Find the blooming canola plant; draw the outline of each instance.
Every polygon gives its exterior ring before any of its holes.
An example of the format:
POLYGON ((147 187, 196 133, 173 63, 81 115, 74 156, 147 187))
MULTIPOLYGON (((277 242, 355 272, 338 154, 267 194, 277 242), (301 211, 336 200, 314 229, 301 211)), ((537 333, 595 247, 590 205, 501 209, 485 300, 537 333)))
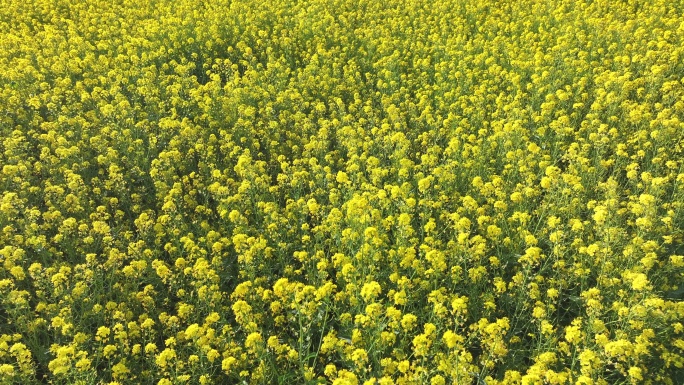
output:
POLYGON ((684 384, 684 5, 683 1, 531 0, 505 2, 490 0, 398 1, 340 0, 266 1, 0 0, 0 384, 434 384, 684 384))

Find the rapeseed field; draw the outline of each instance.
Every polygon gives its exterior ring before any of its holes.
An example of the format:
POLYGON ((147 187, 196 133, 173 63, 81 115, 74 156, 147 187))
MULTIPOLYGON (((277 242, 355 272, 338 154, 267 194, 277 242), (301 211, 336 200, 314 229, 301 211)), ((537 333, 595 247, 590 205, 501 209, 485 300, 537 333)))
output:
POLYGON ((0 384, 323 384, 344 385, 683 384, 684 373, 684 2, 659 0, 440 0, 380 1, 358 0, 147 0, 0 0, 0 384))

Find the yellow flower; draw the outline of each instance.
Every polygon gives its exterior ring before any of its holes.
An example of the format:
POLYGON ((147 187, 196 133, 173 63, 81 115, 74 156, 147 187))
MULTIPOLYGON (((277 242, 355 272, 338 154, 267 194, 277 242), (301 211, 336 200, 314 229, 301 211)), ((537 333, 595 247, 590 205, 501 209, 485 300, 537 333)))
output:
POLYGON ((260 346, 263 341, 263 339, 260 333, 256 332, 252 332, 247 336, 244 344, 246 348, 252 351, 254 351, 260 346))
POLYGON ((572 325, 566 327, 565 332, 565 340, 573 344, 577 344, 583 337, 581 329, 581 319, 577 319, 572 322, 572 325))
POLYGON ((451 304, 453 311, 453 313, 457 315, 464 316, 467 314, 468 306, 468 297, 464 296, 457 296, 452 300, 451 304))
POLYGON ((372 282, 365 283, 362 288, 360 292, 361 295, 366 302, 371 302, 380 295, 382 289, 380 285, 375 281, 370 281, 372 282))
POLYGON ((9 364, 4 364, 0 365, 0 378, 7 378, 7 379, 15 375, 15 371, 14 366, 13 366, 9 364))
POLYGON ((23 268, 20 266, 15 266, 10 269, 10 273, 16 280, 20 281, 24 280, 26 275, 25 274, 23 268))
POLYGON ((357 366, 362 367, 368 360, 368 356, 367 352, 363 349, 362 348, 358 348, 353 351, 351 355, 351 359, 357 366))
POLYGON ((349 183, 349 179, 346 173, 342 171, 340 171, 337 173, 336 180, 337 182, 341 184, 344 184, 349 183))
POLYGON ((430 187, 432 183, 432 177, 425 177, 418 181, 418 189, 421 193, 425 193, 430 187))
POLYGON ((647 287, 649 283, 648 279, 645 274, 641 273, 637 273, 632 275, 632 280, 631 285, 634 290, 642 290, 646 288, 647 287))
POLYGON ((408 360, 404 360, 400 362, 399 363, 397 367, 398 371, 405 374, 408 373, 408 372, 410 368, 410 364, 408 360))
POLYGON ((156 356, 155 360, 156 364, 162 368, 162 369, 166 368, 169 364, 170 361, 176 358, 176 353, 174 349, 170 348, 166 348, 156 356))
POLYGON ((120 362, 118 363, 112 367, 112 372, 115 378, 117 379, 121 378, 130 373, 130 371, 126 366, 124 363, 120 362))
POLYGON ((417 321, 417 317, 415 315, 408 313, 403 316, 401 320, 401 325, 405 331, 410 331, 415 326, 417 321))
POLYGON ((422 357, 426 357, 432 344, 432 342, 428 335, 424 334, 420 334, 413 338, 412 344, 413 346, 413 351, 416 356, 422 357))
POLYGON ((337 374, 337 378, 331 383, 334 385, 358 385, 358 380, 357 376, 353 373, 346 370, 340 370, 337 374))
POLYGON ((220 357, 220 353, 215 349, 210 349, 206 354, 207 360, 211 363, 213 363, 216 359, 220 357))
POLYGON ((549 335, 553 334, 555 328, 554 328, 553 324, 552 324, 546 320, 542 320, 540 330, 541 328, 541 333, 544 335, 549 335))
POLYGON ((446 381, 444 377, 440 375, 436 375, 430 379, 430 385, 445 385, 446 383, 446 381))
POLYGON ((146 318, 141 324, 141 328, 146 329, 152 329, 155 324, 154 320, 150 318, 146 318))
POLYGON ((107 339, 110 334, 110 330, 108 327, 102 326, 100 327, 99 327, 96 333, 96 340, 99 341, 103 341, 101 340, 107 339))
POLYGON ((643 379, 642 371, 640 368, 636 367, 630 367, 628 371, 629 377, 634 381, 642 381, 643 379))
POLYGON ((222 362, 222 370, 228 374, 230 373, 235 366, 238 360, 234 357, 230 356, 225 358, 224 358, 222 362))
POLYGON ((157 346, 153 343, 147 343, 145 346, 144 351, 145 349, 145 353, 150 354, 155 353, 157 350, 157 346))
POLYGON ((537 304, 539 305, 535 306, 532 312, 532 316, 537 319, 540 319, 545 317, 546 315, 546 311, 542 304, 537 304))
POLYGON ((196 338, 199 334, 200 330, 199 325, 196 323, 190 325, 186 328, 185 333, 186 338, 192 339, 196 338))
POLYGON ((451 349, 453 349, 464 341, 464 338, 450 330, 447 330, 443 335, 443 339, 446 345, 451 349))
POLYGON ((103 356, 108 358, 115 354, 116 353, 118 349, 116 345, 108 344, 103 349, 103 356))

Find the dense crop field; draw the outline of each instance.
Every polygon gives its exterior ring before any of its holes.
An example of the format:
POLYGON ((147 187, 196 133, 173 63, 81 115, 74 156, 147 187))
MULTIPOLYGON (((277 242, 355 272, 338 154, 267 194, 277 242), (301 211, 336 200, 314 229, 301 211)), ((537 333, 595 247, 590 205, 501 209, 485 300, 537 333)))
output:
POLYGON ((684 7, 683 1, 455 0, 430 1, 316 0, 297 1, 83 0, 0 0, 0 384, 476 384, 683 384, 684 378, 684 7))

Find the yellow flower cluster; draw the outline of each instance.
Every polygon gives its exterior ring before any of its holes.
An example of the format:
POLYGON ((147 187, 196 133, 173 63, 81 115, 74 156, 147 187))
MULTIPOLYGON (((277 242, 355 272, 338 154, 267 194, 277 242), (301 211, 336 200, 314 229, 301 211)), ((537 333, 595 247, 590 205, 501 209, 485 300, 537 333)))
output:
POLYGON ((682 1, 456 0, 431 1, 303 0, 132 1, 0 0, 0 384, 435 384, 680 384, 684 382, 684 10, 682 1))

